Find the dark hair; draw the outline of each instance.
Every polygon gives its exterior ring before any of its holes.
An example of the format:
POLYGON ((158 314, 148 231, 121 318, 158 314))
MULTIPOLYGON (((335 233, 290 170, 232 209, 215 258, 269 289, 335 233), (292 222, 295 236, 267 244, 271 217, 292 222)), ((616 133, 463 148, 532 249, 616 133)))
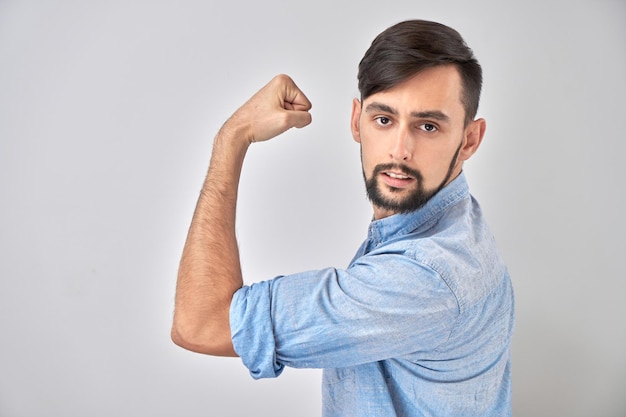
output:
POLYGON ((465 110, 465 123, 472 121, 477 113, 482 83, 482 69, 472 51, 457 31, 440 23, 421 20, 409 20, 391 26, 376 37, 360 62, 358 74, 358 85, 362 101, 373 94, 389 89, 427 68, 450 64, 456 66, 462 79, 463 91, 461 100, 465 110))

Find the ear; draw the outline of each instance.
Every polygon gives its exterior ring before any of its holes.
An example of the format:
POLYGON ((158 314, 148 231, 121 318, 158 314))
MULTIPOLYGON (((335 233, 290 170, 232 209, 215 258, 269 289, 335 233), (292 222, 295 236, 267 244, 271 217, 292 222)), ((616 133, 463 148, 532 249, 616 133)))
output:
POLYGON ((361 143, 360 130, 360 120, 362 105, 361 101, 354 97, 352 104, 352 110, 351 121, 350 125, 353 138, 357 143, 361 143))
POLYGON ((484 136, 486 129, 486 120, 482 119, 477 119, 471 122, 465 129, 464 137, 465 143, 460 151, 458 159, 462 161, 468 160, 476 151, 480 145, 484 136))

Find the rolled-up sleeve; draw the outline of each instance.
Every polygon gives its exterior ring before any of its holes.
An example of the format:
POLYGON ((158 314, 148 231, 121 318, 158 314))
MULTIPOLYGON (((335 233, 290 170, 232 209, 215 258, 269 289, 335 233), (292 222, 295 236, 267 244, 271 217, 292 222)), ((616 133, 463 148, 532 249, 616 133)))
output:
POLYGON ((278 377, 285 366, 300 368, 330 368, 350 366, 406 355, 413 355, 418 351, 433 349, 447 339, 459 311, 456 299, 446 284, 435 271, 405 256, 396 254, 379 254, 375 256, 364 256, 346 270, 331 268, 285 276, 243 287, 235 293, 231 304, 230 321, 234 348, 254 378, 278 377))
POLYGON ((272 320, 270 312, 271 298, 269 290, 270 282, 265 281, 251 286, 244 286, 235 293, 232 300, 230 310, 230 324, 233 344, 235 351, 241 358, 244 364, 249 370, 252 377, 256 379, 274 377, 279 376, 285 366, 276 361, 275 343, 272 320))

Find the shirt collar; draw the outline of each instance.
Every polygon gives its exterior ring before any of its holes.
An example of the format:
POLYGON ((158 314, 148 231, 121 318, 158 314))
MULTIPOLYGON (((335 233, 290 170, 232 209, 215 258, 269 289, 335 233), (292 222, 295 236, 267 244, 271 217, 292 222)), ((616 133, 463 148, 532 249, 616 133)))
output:
POLYGON ((376 246, 392 239, 412 232, 419 228, 436 222, 449 207, 469 196, 469 188, 463 172, 452 181, 429 200, 424 206, 417 210, 407 213, 397 214, 378 220, 373 220, 370 224, 368 234, 369 239, 376 246))

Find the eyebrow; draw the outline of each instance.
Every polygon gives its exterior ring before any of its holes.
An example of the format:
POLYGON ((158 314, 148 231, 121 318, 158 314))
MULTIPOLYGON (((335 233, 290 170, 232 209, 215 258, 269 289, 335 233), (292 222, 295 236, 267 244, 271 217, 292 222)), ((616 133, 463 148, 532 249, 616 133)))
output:
MULTIPOLYGON (((410 113, 411 117, 418 118, 429 119, 433 119, 446 122, 450 120, 449 116, 442 112, 438 110, 429 110, 425 111, 415 111, 410 113)), ((394 115, 398 115, 398 111, 395 109, 385 104, 377 102, 373 102, 368 104, 365 110, 367 112, 377 111, 381 111, 389 113, 394 115)))

